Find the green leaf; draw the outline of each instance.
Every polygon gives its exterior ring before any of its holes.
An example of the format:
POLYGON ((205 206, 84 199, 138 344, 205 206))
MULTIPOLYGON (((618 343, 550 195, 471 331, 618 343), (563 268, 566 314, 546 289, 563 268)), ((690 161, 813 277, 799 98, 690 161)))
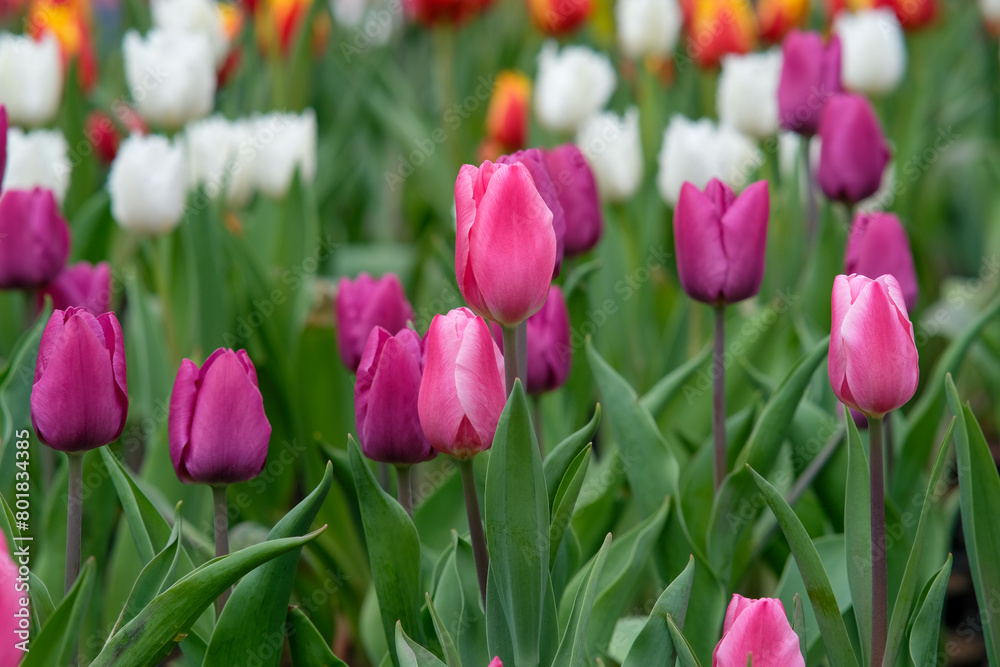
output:
MULTIPOLYGON (((202 667, 228 667, 244 660, 248 651, 261 659, 262 665, 278 665, 281 651, 266 652, 264 648, 273 644, 274 638, 281 636, 301 551, 294 550, 261 566, 242 578, 234 590, 215 626, 202 667)), ((312 492, 278 522, 268 535, 268 541, 301 535, 308 531, 327 496, 332 482, 332 464, 328 462, 322 480, 312 492)))
POLYGON ((667 619, 676 618, 682 630, 694 579, 695 565, 694 556, 690 556, 688 565, 661 594, 654 606, 644 626, 635 639, 622 667, 643 667, 656 664, 671 665, 676 651, 667 619))
POLYGON ((107 447, 102 447, 98 450, 120 499, 125 517, 128 522, 138 553, 143 564, 148 564, 154 557, 157 552, 162 550, 170 538, 171 529, 169 525, 150 500, 139 488, 129 472, 107 447))
POLYGON ((439 642, 443 650, 448 667, 462 667, 462 663, 461 658, 450 634, 447 630, 434 605, 430 594, 425 593, 425 598, 439 642))
POLYGON ((670 401, 683 387, 694 374, 710 357, 712 353, 712 345, 709 344, 696 356, 675 369, 655 384, 640 400, 641 405, 652 415, 656 418, 664 410, 670 401))
POLYGON ((591 563, 586 575, 584 585, 578 589, 569 622, 563 635, 553 664, 569 667, 575 667, 589 664, 588 635, 588 626, 591 613, 599 589, 600 577, 609 553, 612 537, 609 532, 600 550, 591 563))
POLYGON ((95 561, 91 556, 84 564, 77 580, 66 596, 52 614, 40 633, 31 640, 29 652, 25 654, 20 664, 23 667, 48 667, 73 664, 73 658, 77 645, 81 625, 88 608, 96 569, 95 561))
POLYGON ((575 506, 589 467, 591 449, 589 444, 572 462, 561 482, 554 500, 549 537, 549 565, 550 571, 554 563, 565 531, 569 526, 575 506))
POLYGON ((857 667, 857 663, 838 604, 831 587, 830 581, 812 541, 796 515, 777 490, 747 464, 748 470, 764 498, 774 513, 790 547, 805 583, 830 660, 833 667, 857 667))
POLYGON ((287 618, 288 636, 292 663, 293 667, 348 667, 347 664, 334 655, 327 643, 304 612, 299 607, 291 607, 288 611, 287 618))
POLYGON ((793 617, 792 626, 799 639, 800 653, 804 656, 808 656, 808 647, 806 631, 805 614, 801 598, 797 592, 793 599, 793 617))
POLYGON ((945 563, 932 579, 919 609, 914 618, 910 632, 909 651, 914 665, 936 665, 939 653, 938 639, 942 621, 943 607, 952 566, 952 557, 950 553, 945 563))
POLYGON ((856 425, 845 405, 844 411, 848 440, 848 471, 845 504, 845 552, 848 578, 862 650, 862 661, 866 666, 870 662, 871 648, 872 601, 871 592, 871 514, 868 460, 856 425))
POLYGON ((407 636, 398 621, 395 627, 395 651, 398 658, 400 667, 448 667, 434 655, 407 636))
MULTIPOLYGON (((31 327, 21 335, 9 356, 6 365, 0 373, 0 442, 9 443, 14 441, 15 424, 24 424, 30 420, 30 397, 39 343, 45 327, 51 314, 51 301, 47 300, 46 305, 31 327)), ((4 463, 0 469, 10 472, 3 488, 12 488, 13 475, 14 468, 13 463, 16 447, 3 447, 2 458, 4 463)))
MULTIPOLYGON (((446 560, 434 593, 434 604, 448 624, 444 627, 457 641, 463 665, 487 664, 487 624, 482 605, 471 545, 452 531, 453 546, 450 554, 446 560)), ((494 614, 498 619, 503 614, 494 614)))
POLYGON ((40 577, 29 571, 30 595, 31 610, 33 623, 35 626, 36 634, 47 622, 51 617, 55 609, 48 589, 40 577))
POLYGON ((601 420, 601 405, 597 404, 591 420, 582 428, 569 436, 549 452, 545 458, 543 465, 550 510, 554 509, 556 495, 561 482, 570 466, 587 445, 591 444, 601 420))
POLYGON ((701 667, 700 663, 695 655, 691 646, 671 616, 667 615, 666 620, 669 632, 678 657, 677 664, 680 667, 701 667))

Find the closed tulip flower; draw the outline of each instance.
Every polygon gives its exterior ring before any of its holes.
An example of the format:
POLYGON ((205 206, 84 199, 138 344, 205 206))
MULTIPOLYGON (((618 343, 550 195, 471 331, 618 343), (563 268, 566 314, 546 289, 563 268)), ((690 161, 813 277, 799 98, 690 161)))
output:
POLYGON ((0 269, 0 289, 25 288, 39 287, 55 278, 63 267, 69 254, 70 236, 69 228, 61 215, 51 191, 36 189, 28 191, 7 190, 0 194, 0 269))
POLYGON ((903 79, 906 67, 906 47, 900 23, 893 11, 887 8, 860 11, 856 13, 841 12, 834 21, 833 31, 839 36, 843 46, 842 80, 845 89, 871 95, 887 94, 897 88, 903 79))
POLYGON ((273 113, 256 117, 252 128, 254 148, 259 144, 264 145, 254 156, 253 161, 257 189, 272 198, 283 198, 289 190, 296 172, 303 184, 311 183, 316 174, 317 126, 315 112, 310 108, 300 114, 288 113, 273 113))
POLYGON ((45 125, 55 118, 60 105, 63 86, 63 67, 59 42, 50 32, 36 40, 29 37, 0 32, 0 103, 5 106, 11 124, 31 127, 45 125))
POLYGON ((564 251, 566 256, 575 256, 586 252, 593 248, 601 238, 603 227, 602 215, 597 186, 593 172, 582 152, 573 144, 565 144, 546 151, 546 158, 551 176, 556 188, 566 221, 566 232, 564 238, 564 251))
POLYGON ((467 304, 479 314, 506 327, 515 327, 540 309, 547 295, 556 261, 557 239, 553 224, 553 216, 535 185, 528 167, 522 164, 503 165, 486 162, 480 167, 465 164, 460 171, 455 186, 457 225, 456 250, 456 274, 460 290, 467 304))
POLYGON ((892 9, 903 28, 907 30, 922 28, 934 22, 939 14, 939 8, 937 0, 877 0, 876 6, 885 7, 892 9))
POLYGON ((898 218, 893 213, 860 214, 855 217, 848 240, 845 263, 845 269, 848 274, 859 274, 873 279, 886 274, 892 275, 898 281, 907 308, 912 309, 916 303, 918 292, 918 287, 913 258, 907 235, 898 218))
POLYGON ((787 35, 782 46, 783 58, 778 90, 779 121, 783 128, 807 136, 812 136, 818 129, 820 115, 827 101, 835 94, 842 92, 841 77, 841 41, 835 34, 827 44, 819 33, 801 32, 796 30, 787 35))
POLYGON ((183 147, 178 143, 173 145, 166 137, 152 135, 146 136, 132 135, 122 143, 110 170, 108 181, 113 217, 123 228, 142 234, 160 234, 168 232, 176 227, 182 218, 186 201, 188 180, 183 147))
POLYGON ((165 30, 173 30, 202 35, 208 40, 215 66, 220 67, 230 50, 230 42, 223 25, 223 18, 218 3, 213 0, 151 0, 151 10, 154 27, 165 30))
POLYGON ((114 313, 105 313, 97 317, 82 309, 72 307, 64 311, 55 309, 46 325, 40 343, 31 398, 32 424, 41 441, 54 449, 69 453, 79 453, 105 445, 117 439, 124 429, 128 408, 125 353, 121 328, 114 313))
POLYGON ((713 667, 746 667, 750 659, 755 667, 805 667, 805 662, 800 650, 799 638, 788 622, 781 600, 769 598, 751 599, 735 594, 727 610, 722 638, 713 652, 713 667))
MULTIPOLYGON (((530 317, 527 321, 527 372, 526 391, 530 394, 539 394, 557 389, 566 383, 571 367, 572 361, 572 349, 570 345, 570 329, 569 314, 561 288, 554 284, 550 289, 549 295, 541 310, 530 317)), ((504 349, 500 327, 493 325, 492 330, 494 339, 503 354, 504 349)))
POLYGON ((543 32, 552 35, 562 35, 577 29, 589 18, 593 10, 593 0, 527 0, 528 7, 534 24, 543 32))
POLYGON ((413 20, 430 27, 438 25, 458 25, 472 19, 490 5, 490 0, 403 0, 403 6, 407 15, 413 20))
POLYGON ((744 0, 693 0, 691 20, 688 26, 688 53, 701 67, 713 67, 719 64, 722 57, 727 54, 741 54, 749 52, 755 44, 757 31, 756 20, 750 4, 744 0))
POLYGON ((426 359, 418 399, 418 409, 421 425, 426 436, 436 450, 461 460, 468 459, 491 447, 497 424, 506 402, 503 357, 486 323, 467 308, 460 308, 443 315, 435 315, 426 337, 426 359))
POLYGON ((757 15, 762 39, 774 43, 781 42, 785 35, 804 24, 809 14, 809 0, 761 0, 757 4, 757 15))
POLYGON ((8 168, 3 179, 2 190, 17 189, 27 190, 37 187, 52 191, 58 202, 62 202, 69 188, 71 171, 67 142, 59 130, 37 130, 26 133, 17 128, 11 128, 8 132, 8 168))
POLYGON ((823 111, 820 120, 819 135, 822 142, 817 179, 827 198, 853 204, 865 199, 878 191, 884 170, 889 160, 890 152, 874 110, 867 99, 859 95, 839 94, 830 99, 823 111))
POLYGON ((650 56, 665 58, 671 55, 676 48, 683 21, 682 13, 677 0, 618 0, 615 5, 615 15, 617 27, 618 41, 622 51, 628 58, 638 61, 650 56))
MULTIPOLYGON (((6 639, 0 646, 0 665, 11 666, 18 665, 26 653, 18 646, 21 639, 20 631, 27 633, 27 626, 20 626, 20 615, 29 613, 29 595, 22 582, 18 581, 19 575, 18 567, 11 557, 5 536, 0 531, 0 632, 6 639)), ((27 640, 27 634, 23 638, 27 640)), ((24 618, 26 624, 28 619, 24 618)))
POLYGON ((616 86, 615 71, 608 57, 584 46, 568 46, 559 51, 555 41, 547 41, 538 57, 538 72, 534 90, 535 109, 539 122, 546 128, 557 132, 570 133, 575 132, 583 121, 604 107, 610 98, 616 86))
POLYGON ((487 667, 503 667, 502 663, 499 657, 495 657, 490 663, 487 667))
POLYGON ((350 371, 356 372, 372 330, 378 327, 385 328, 392 336, 404 329, 414 317, 413 309, 407 300, 398 277, 389 273, 376 280, 366 273, 361 273, 355 280, 341 279, 338 286, 335 304, 337 327, 337 344, 342 361, 350 371))
POLYGON ((742 55, 730 55, 723 57, 718 86, 717 106, 720 121, 746 135, 758 138, 763 138, 775 135, 779 128, 778 89, 782 66, 781 50, 773 49, 767 52, 742 55))
POLYGON ((117 128, 111 118, 103 112, 95 111, 88 115, 85 126, 85 135, 94 148, 96 154, 105 165, 109 165, 114 159, 120 142, 120 138, 117 128))
POLYGON ((596 114, 583 123, 576 138, 576 143, 585 156, 593 171, 601 197, 614 202, 624 201, 633 195, 641 183, 643 172, 643 160, 639 124, 639 110, 631 106, 622 117, 611 111, 596 114))
POLYGON ((486 122, 487 136, 507 150, 518 150, 524 147, 527 141, 529 118, 528 120, 531 91, 531 80, 521 72, 507 70, 498 74, 488 108, 486 122))
POLYGON ((88 262, 79 262, 62 270, 53 281, 46 285, 39 293, 39 307, 43 303, 44 296, 52 297, 53 309, 64 310, 73 307, 82 308, 96 317, 108 311, 112 294, 111 285, 111 274, 109 266, 105 261, 93 266, 88 262))
POLYGON ((530 149, 499 157, 496 163, 509 165, 519 163, 528 168, 535 186, 545 205, 552 214, 552 225, 556 239, 556 256, 553 277, 559 275, 564 251, 564 239, 566 227, 566 220, 557 189, 552 178, 544 152, 539 149, 530 149))

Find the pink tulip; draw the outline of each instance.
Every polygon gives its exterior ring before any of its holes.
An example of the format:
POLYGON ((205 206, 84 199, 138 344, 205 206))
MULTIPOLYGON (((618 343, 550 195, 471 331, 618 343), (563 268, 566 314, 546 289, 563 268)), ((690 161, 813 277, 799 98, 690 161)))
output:
POLYGON ((24 656, 24 651, 17 647, 18 643, 27 639, 30 624, 29 609, 29 594, 22 583, 18 581, 18 567, 11 557, 4 534, 0 531, 0 634, 4 638, 0 645, 0 667, 11 667, 18 665, 24 656))
POLYGON ((410 465, 433 458, 435 451, 425 437, 420 422, 417 406, 423 368, 423 342, 418 334, 410 329, 402 329, 393 337, 385 328, 377 327, 370 334, 358 369, 355 390, 355 409, 357 430, 364 454, 372 460, 400 465, 410 465))
POLYGON ((176 377, 170 402, 168 424, 170 455, 178 478, 183 482, 222 485, 249 480, 257 476, 265 464, 271 432, 271 427, 265 414, 255 368, 246 351, 221 348, 211 354, 200 369, 189 359, 183 359, 176 377))
POLYGON ((555 186, 565 217, 565 227, 564 246, 566 256, 574 256, 582 254, 595 247, 601 237, 603 229, 602 215, 596 182, 592 170, 579 148, 574 144, 564 144, 546 152, 546 158, 550 175, 555 186))
POLYGON ((105 445, 117 439, 124 429, 128 407, 125 352, 122 331, 114 313, 106 313, 96 317, 82 309, 72 307, 64 311, 54 310, 41 336, 31 397, 32 424, 41 441, 56 450, 73 453, 85 451, 105 445))
POLYGON ((827 103, 820 116, 819 133, 822 142, 817 180, 828 199, 854 204, 876 193, 881 183, 883 172, 890 158, 890 152, 875 112, 868 100, 860 95, 843 93, 833 96, 827 103))
POLYGON ((556 261, 557 239, 552 223, 553 215, 538 192, 528 168, 522 164, 502 165, 487 161, 480 167, 465 164, 460 171, 455 186, 457 225, 456 248, 456 275, 461 293, 471 309, 481 316, 507 327, 514 327, 539 310, 546 299, 556 261))
POLYGON ((828 364, 830 381, 835 393, 843 403, 871 417, 878 417, 905 404, 915 393, 919 378, 918 355, 914 340, 913 327, 909 319, 903 294, 897 280, 889 274, 875 279, 853 274, 849 276, 840 275, 835 278, 832 296, 832 323, 828 364))
POLYGON ((338 348, 342 361, 351 372, 356 372, 366 343, 372 329, 379 326, 394 334, 406 327, 408 322, 414 318, 413 310, 405 295, 398 277, 390 273, 376 280, 366 273, 362 273, 353 281, 343 277, 339 282, 335 304, 338 348))
POLYGON ((907 235, 896 215, 889 213, 876 212, 869 214, 863 213, 856 216, 851 229, 846 251, 845 268, 847 274, 858 274, 872 278, 887 274, 893 275, 900 285, 907 308, 912 309, 916 303, 918 292, 917 280, 912 253, 907 235))
POLYGON ((69 254, 70 240, 69 228, 60 214, 52 191, 36 188, 30 191, 9 190, 0 195, 0 289, 21 288, 34 288, 51 281, 62 269, 69 254))
MULTIPOLYGON (((569 314, 561 288, 554 284, 550 289, 549 295, 542 309, 527 319, 527 376, 526 389, 529 394, 539 394, 559 388, 566 382, 571 368, 572 360, 572 350, 570 344, 570 331, 569 314)), ((502 331, 498 325, 493 324, 491 328, 495 342, 503 354, 502 331)))
POLYGON ((486 323, 467 308, 458 308, 445 315, 435 315, 426 337, 426 360, 418 398, 418 411, 421 425, 426 436, 435 450, 465 460, 491 447, 497 424, 506 402, 504 361, 486 323))
POLYGON ((63 310, 72 307, 82 308, 97 316, 109 310, 111 295, 111 275, 109 266, 105 261, 93 266, 88 262, 80 262, 74 265, 64 268, 54 280, 40 290, 38 298, 40 307, 46 295, 52 298, 54 308, 63 310))
POLYGON ((503 667, 502 663, 499 657, 497 656, 492 660, 488 666, 489 667, 503 667))
POLYGON ((0 182, 2 182, 5 172, 7 149, 8 120, 6 110, 4 105, 0 105, 0 182))
POLYGON ((674 230, 678 272, 682 287, 691 298, 710 304, 733 303, 758 294, 764 273, 766 238, 769 213, 769 197, 767 181, 760 181, 751 185, 738 198, 729 186, 713 178, 703 192, 687 181, 683 184, 674 216, 674 230))
POLYGON ((713 652, 713 667, 746 667, 750 658, 754 667, 804 667, 805 663, 800 650, 799 639, 787 620, 781 600, 769 598, 751 599, 735 594, 727 610, 722 638, 713 652))
POLYGON ((553 277, 559 275, 564 251, 564 240, 567 223, 560 197, 548 164, 545 153, 539 149, 527 149, 499 157, 496 163, 510 165, 519 163, 528 168, 535 186, 545 205, 552 213, 552 225, 556 238, 556 256, 553 277))
POLYGON ((821 111, 830 97, 843 91, 841 80, 841 42, 835 34, 827 45, 819 33, 794 30, 785 37, 782 46, 783 58, 778 90, 779 119, 783 128, 807 136, 815 134, 818 128, 821 111))

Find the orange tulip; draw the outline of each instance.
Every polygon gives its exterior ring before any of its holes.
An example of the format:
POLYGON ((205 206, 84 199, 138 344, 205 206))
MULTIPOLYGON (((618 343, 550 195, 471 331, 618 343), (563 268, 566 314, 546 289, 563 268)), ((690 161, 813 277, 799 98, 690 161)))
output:
POLYGON ((292 46, 311 4, 312 0, 258 0, 255 4, 256 8, 258 35, 265 51, 280 49, 281 53, 287 55, 292 46))
POLYGON ((524 147, 527 139, 531 90, 531 80, 521 72, 507 70, 498 74, 488 109, 486 121, 487 137, 508 150, 502 152, 514 152, 524 147))
POLYGON ((752 7, 747 0, 691 0, 691 17, 688 29, 688 54, 702 67, 716 66, 724 55, 730 53, 742 54, 750 51, 755 45, 757 34, 757 26, 752 7))
POLYGON ((28 33, 36 38, 47 32, 52 33, 60 43, 64 65, 77 58, 79 83, 85 92, 91 89, 97 78, 97 62, 91 28, 91 9, 89 0, 31 0, 27 14, 28 33))
POLYGON ((757 6, 757 16, 759 21, 761 38, 767 41, 777 43, 791 30, 803 25, 809 13, 809 0, 760 0, 757 6))
POLYGON ((552 35, 559 35, 575 30, 589 18, 593 10, 593 0, 526 0, 534 23, 542 31, 552 35))

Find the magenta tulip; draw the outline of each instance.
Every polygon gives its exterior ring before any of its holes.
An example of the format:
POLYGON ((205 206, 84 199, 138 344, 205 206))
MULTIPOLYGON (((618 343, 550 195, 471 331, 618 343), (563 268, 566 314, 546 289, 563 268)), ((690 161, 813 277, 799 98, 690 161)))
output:
POLYGON ((873 279, 885 274, 889 274, 895 277, 901 288, 907 309, 912 309, 916 303, 918 292, 917 281, 913 258, 907 235, 896 215, 889 213, 876 212, 868 214, 863 213, 856 216, 852 226, 847 246, 845 265, 846 273, 863 275, 873 279))
POLYGON ((836 276, 832 296, 832 323, 828 363, 830 382, 837 397, 845 404, 871 417, 878 417, 905 404, 915 393, 919 378, 918 357, 912 324, 909 319, 904 297, 898 281, 892 275, 884 275, 876 279, 854 274, 836 276))
POLYGON ((398 277, 390 273, 376 280, 366 273, 362 273, 353 281, 343 277, 339 283, 335 302, 338 348, 342 361, 351 372, 356 372, 371 330, 379 326, 394 334, 406 327, 408 322, 414 318, 414 312, 405 295, 398 277))
POLYGON ((62 269, 69 254, 70 240, 69 228, 60 214, 52 191, 36 188, 30 191, 10 190, 0 195, 0 289, 23 288, 34 288, 51 281, 62 269))
POLYGON ((783 57, 778 93, 779 120, 783 128, 809 137, 817 132, 821 113, 827 101, 834 95, 843 91, 841 80, 841 42, 835 34, 827 45, 819 33, 792 30, 785 38, 782 45, 783 57))
POLYGON ((750 658, 754 667, 804 667, 805 663, 800 648, 798 636, 788 623, 781 600, 771 598, 751 599, 735 594, 728 608, 724 624, 723 636, 713 652, 713 667, 746 667, 750 658))
POLYGON ((2 183, 5 172, 7 149, 8 120, 6 110, 4 105, 0 105, 0 183, 2 183))
MULTIPOLYGON (((527 319, 527 376, 526 389, 529 394, 538 394, 559 388, 566 382, 571 368, 572 360, 572 349, 570 345, 570 329, 569 314, 561 288, 554 284, 550 289, 549 295, 542 309, 527 319)), ((502 330, 495 323, 491 328, 495 341, 503 354, 502 330)))
POLYGON ((57 277, 40 291, 38 298, 40 307, 46 295, 52 298, 54 308, 63 310, 72 307, 82 308, 96 316, 108 311, 111 299, 111 273, 108 265, 105 261, 92 266, 89 262, 80 262, 62 270, 57 277))
POLYGON ((595 177, 585 157, 575 144, 564 144, 546 152, 546 158, 550 175, 555 186, 565 217, 564 251, 566 256, 574 256, 582 254, 593 248, 601 238, 603 227, 602 215, 595 177))
POLYGON ((70 453, 82 452, 105 445, 117 439, 124 429, 128 407, 125 352, 121 328, 114 314, 106 313, 96 317, 82 309, 72 307, 64 311, 54 310, 41 336, 31 397, 32 424, 41 441, 54 449, 70 453))
POLYGON ((515 327, 540 309, 547 296, 556 261, 557 239, 552 223, 553 215, 538 192, 528 168, 522 164, 504 165, 487 161, 480 167, 465 164, 460 171, 455 186, 457 226, 456 249, 456 275, 461 293, 471 309, 481 316, 509 328, 515 327))
POLYGON ((4 534, 0 531, 0 633, 4 638, 0 646, 0 664, 4 667, 12 667, 19 664, 26 653, 17 645, 28 645, 30 620, 29 594, 25 584, 18 581, 18 567, 11 557, 4 534))
POLYGON ((490 334, 488 325, 467 308, 458 308, 445 315, 435 315, 426 337, 426 360, 418 398, 418 410, 421 426, 431 445, 439 452, 449 454, 459 459, 471 459, 474 455, 491 447, 497 424, 506 402, 503 356, 490 334))
POLYGON ((488 667, 503 667, 502 663, 499 657, 497 656, 489 663, 488 667))
POLYGON ((211 354, 200 369, 189 359, 183 359, 176 377, 170 402, 168 423, 170 455, 178 477, 182 482, 221 485, 249 480, 257 476, 265 464, 271 432, 271 427, 265 414, 255 368, 246 351, 221 348, 211 354))
POLYGON ((364 454, 372 460, 400 465, 410 465, 433 458, 436 453, 424 435, 420 422, 417 405, 423 368, 423 342, 418 334, 410 329, 402 329, 394 336, 383 328, 378 327, 370 333, 358 370, 355 391, 355 410, 357 430, 364 454))
POLYGON ((564 240, 567 224, 561 198, 559 194, 545 154, 541 149, 528 149, 499 157, 496 163, 508 165, 519 163, 528 168, 535 186, 546 206, 552 213, 552 225, 556 238, 556 254, 553 277, 559 275, 564 251, 564 240))
POLYGON ((710 304, 734 303, 758 294, 764 273, 766 240, 769 211, 769 197, 767 181, 751 184, 738 198, 729 186, 713 178, 702 192, 689 182, 683 183, 674 216, 674 230, 678 272, 682 287, 691 298, 710 304))
POLYGON ((825 106, 820 117, 819 134, 822 141, 817 180, 828 199, 854 204, 876 193, 881 183, 883 172, 890 158, 890 152, 875 112, 868 100, 860 95, 843 93, 833 96, 825 106))

